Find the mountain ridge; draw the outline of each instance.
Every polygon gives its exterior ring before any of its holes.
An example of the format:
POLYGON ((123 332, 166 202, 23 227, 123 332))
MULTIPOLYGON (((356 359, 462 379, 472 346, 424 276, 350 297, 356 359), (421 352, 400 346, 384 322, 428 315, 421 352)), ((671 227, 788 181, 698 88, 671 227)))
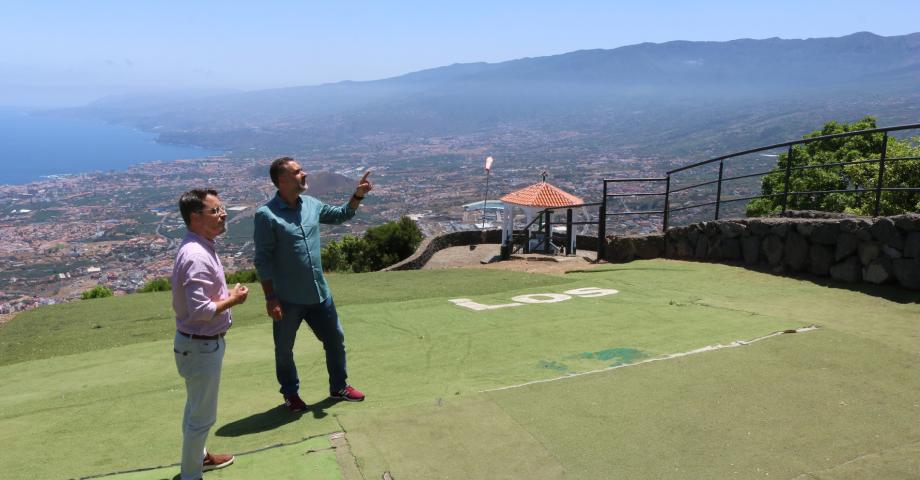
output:
MULTIPOLYGON (((864 31, 845 36, 808 39, 739 39, 723 42, 675 41, 629 45, 611 49, 588 49, 541 57, 529 57, 494 63, 476 62, 434 67, 378 80, 280 88, 183 99, 154 106, 124 98, 119 102, 100 101, 78 110, 79 113, 159 132, 163 141, 227 149, 248 147, 323 148, 383 134, 419 138, 489 132, 504 125, 541 131, 573 128, 587 133, 627 127, 631 111, 653 112, 661 129, 681 128, 687 126, 674 118, 676 108, 695 119, 691 122, 701 127, 739 111, 765 108, 761 105, 775 103, 787 105, 786 111, 776 111, 776 121, 785 116, 813 113, 827 103, 850 105, 843 114, 852 118, 871 113, 897 121, 912 121, 918 109, 878 107, 920 96, 920 33, 885 37, 864 31)), ((647 129, 639 132, 639 140, 654 132, 647 129)))

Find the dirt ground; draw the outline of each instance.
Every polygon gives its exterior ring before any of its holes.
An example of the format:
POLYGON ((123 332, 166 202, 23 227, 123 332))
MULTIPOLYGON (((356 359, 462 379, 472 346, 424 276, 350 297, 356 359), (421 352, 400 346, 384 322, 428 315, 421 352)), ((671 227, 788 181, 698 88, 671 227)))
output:
POLYGON ((568 271, 590 268, 594 265, 594 252, 588 252, 574 256, 550 256, 539 254, 515 254, 508 260, 485 263, 499 255, 499 244, 480 244, 472 247, 468 246, 452 247, 436 252, 423 268, 424 269, 469 268, 498 269, 530 273, 539 273, 561 275, 568 271))

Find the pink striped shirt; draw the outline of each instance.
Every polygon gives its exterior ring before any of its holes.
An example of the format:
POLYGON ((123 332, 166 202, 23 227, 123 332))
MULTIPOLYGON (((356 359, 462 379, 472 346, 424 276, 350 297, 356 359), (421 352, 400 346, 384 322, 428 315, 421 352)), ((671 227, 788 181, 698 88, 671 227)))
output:
POLYGON ((171 279, 172 286, 173 306, 176 316, 176 326, 181 332, 200 335, 216 335, 227 331, 232 323, 230 308, 216 315, 216 301, 225 299, 230 295, 225 280, 223 267, 214 249, 214 242, 189 231, 181 243, 177 254, 171 279))

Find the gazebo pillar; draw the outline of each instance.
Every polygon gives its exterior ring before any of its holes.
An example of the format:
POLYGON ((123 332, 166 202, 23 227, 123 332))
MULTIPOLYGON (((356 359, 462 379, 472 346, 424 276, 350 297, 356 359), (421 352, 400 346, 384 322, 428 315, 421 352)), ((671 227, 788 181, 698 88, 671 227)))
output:
POLYGON ((513 205, 508 203, 503 203, 502 233, 501 243, 502 247, 508 244, 510 239, 513 234, 513 205))

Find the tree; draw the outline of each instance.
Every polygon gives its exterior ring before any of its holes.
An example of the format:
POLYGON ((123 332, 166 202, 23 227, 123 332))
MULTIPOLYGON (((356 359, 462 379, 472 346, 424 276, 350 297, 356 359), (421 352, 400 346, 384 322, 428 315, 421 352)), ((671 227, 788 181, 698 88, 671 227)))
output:
POLYGON ((369 271, 367 264, 367 258, 369 254, 369 247, 367 242, 362 238, 349 235, 345 235, 339 242, 334 241, 330 242, 323 248, 321 253, 324 271, 357 272, 369 271))
POLYGON ((367 242, 371 254, 369 260, 371 270, 378 270, 401 261, 414 253, 422 239, 422 235, 416 223, 407 217, 402 217, 399 221, 386 223, 382 225, 368 229, 364 237, 367 242))
POLYGON ((379 270, 402 260, 413 254, 422 239, 422 235, 416 223, 407 217, 403 217, 398 222, 389 222, 379 226, 368 229, 363 237, 358 237, 347 235, 338 242, 329 242, 322 250, 323 265, 324 271, 365 272, 379 270))
POLYGON ((112 290, 103 285, 97 285, 91 289, 83 292, 82 295, 82 299, 85 300, 98 298, 111 297, 113 294, 112 290))
POLYGON ((372 254, 370 247, 364 238, 346 235, 339 243, 341 262, 336 271, 349 271, 357 273, 371 271, 370 262, 370 258, 372 254))
MULTIPOLYGON (((861 215, 873 215, 875 210, 875 188, 878 181, 879 163, 862 163, 853 165, 835 166, 790 171, 789 192, 860 189, 869 191, 861 193, 837 193, 798 195, 788 195, 787 209, 845 212, 861 215)), ((884 134, 876 133, 821 140, 793 146, 791 168, 880 159, 884 134)), ((920 137, 904 140, 889 136, 887 144, 884 187, 920 187, 920 160, 895 160, 902 158, 915 158, 920 156, 920 137)), ((782 194, 784 190, 786 166, 789 161, 788 153, 779 154, 777 166, 762 179, 762 195, 773 195, 751 201, 747 207, 747 216, 759 216, 779 212, 782 208, 782 194)), ((880 210, 882 216, 920 210, 920 192, 882 192, 880 210)), ((821 129, 804 136, 808 138, 877 128, 875 117, 867 116, 852 124, 829 122, 821 129)))
POLYGON ((332 271, 339 271, 343 270, 345 265, 340 243, 335 241, 331 241, 321 248, 321 257, 323 266, 323 270, 327 272, 332 271))
POLYGON ((142 288, 138 290, 138 293, 147 293, 152 292, 171 291, 171 284, 169 279, 165 277, 157 277, 145 283, 145 284, 142 288))

